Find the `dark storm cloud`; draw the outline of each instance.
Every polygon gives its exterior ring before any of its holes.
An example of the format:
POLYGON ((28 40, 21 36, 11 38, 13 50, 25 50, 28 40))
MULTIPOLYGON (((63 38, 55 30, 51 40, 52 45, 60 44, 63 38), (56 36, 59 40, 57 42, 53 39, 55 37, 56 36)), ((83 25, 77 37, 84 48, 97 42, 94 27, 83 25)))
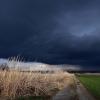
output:
POLYGON ((20 54, 31 60, 35 60, 42 61, 47 63, 58 64, 65 63, 72 64, 76 64, 88 66, 98 66, 100 65, 99 61, 100 57, 100 13, 100 6, 99 8, 100 1, 98 0, 8 0, 3 0, 1 1, 0 2, 0 57, 7 57, 16 55, 20 54))

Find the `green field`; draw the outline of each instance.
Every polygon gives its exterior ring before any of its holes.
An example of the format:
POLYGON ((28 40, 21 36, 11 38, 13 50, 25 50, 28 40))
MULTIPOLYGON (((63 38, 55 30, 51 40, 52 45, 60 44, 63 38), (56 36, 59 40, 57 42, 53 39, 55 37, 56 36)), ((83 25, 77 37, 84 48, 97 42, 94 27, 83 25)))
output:
POLYGON ((100 100, 100 75, 78 75, 78 77, 81 82, 82 84, 83 82, 83 84, 92 95, 96 98, 98 99, 96 100, 100 100))

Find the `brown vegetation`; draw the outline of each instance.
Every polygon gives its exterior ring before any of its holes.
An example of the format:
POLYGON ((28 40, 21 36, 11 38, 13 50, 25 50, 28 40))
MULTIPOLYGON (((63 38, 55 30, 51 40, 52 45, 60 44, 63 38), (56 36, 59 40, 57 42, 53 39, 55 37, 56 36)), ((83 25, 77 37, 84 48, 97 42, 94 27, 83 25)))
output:
POLYGON ((65 72, 56 72, 51 74, 49 73, 42 74, 42 73, 25 72, 13 71, 0 71, 0 97, 5 97, 14 98, 22 96, 51 96, 55 94, 56 92, 69 85, 73 85, 74 84, 73 81, 73 77, 72 75, 65 72))

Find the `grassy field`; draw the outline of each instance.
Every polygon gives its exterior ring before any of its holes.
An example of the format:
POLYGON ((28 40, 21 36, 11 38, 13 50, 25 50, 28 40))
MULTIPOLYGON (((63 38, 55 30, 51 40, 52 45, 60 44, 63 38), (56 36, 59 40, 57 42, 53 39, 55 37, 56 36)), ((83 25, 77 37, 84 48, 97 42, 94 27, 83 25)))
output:
POLYGON ((79 75, 78 77, 79 79, 88 90, 96 99, 97 97, 97 100, 100 100, 100 75, 79 75))
POLYGON ((17 100, 28 100, 29 97, 29 100, 31 100, 31 98, 35 97, 34 100, 49 100, 47 99, 43 99, 46 97, 51 97, 57 93, 59 91, 65 87, 70 86, 73 88, 74 88, 74 86, 73 75, 70 74, 66 72, 62 72, 61 70, 61 72, 49 73, 39 73, 27 72, 11 71, 0 71, 0 99, 5 100, 7 100, 2 98, 6 98, 4 97, 8 98, 12 100, 15 100, 17 97, 17 100), (18 99, 19 98, 21 99, 18 99))

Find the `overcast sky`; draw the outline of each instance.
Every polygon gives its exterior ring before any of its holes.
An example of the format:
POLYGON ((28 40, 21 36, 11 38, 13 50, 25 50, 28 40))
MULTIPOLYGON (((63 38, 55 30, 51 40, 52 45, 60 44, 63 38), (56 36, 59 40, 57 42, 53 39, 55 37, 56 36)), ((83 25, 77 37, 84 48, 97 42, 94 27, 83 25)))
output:
POLYGON ((36 60, 39 61, 52 64, 69 64, 82 65, 84 69, 85 68, 89 67, 92 68, 100 69, 100 0, 0 0, 0 58, 8 58, 8 57, 20 55, 26 57, 24 58, 32 61, 36 60))

